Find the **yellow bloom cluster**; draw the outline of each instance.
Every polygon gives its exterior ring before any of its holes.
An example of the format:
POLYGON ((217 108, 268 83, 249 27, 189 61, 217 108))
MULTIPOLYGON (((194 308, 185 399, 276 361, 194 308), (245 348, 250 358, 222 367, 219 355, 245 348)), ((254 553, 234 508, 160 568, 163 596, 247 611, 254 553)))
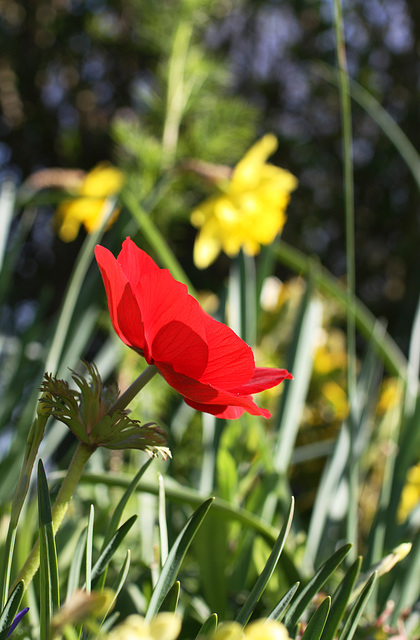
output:
MULTIPOLYGON (((181 619, 177 614, 167 612, 157 614, 156 618, 148 622, 140 615, 132 615, 127 618, 108 633, 105 640, 176 640, 181 630, 181 619)), ((244 628, 238 622, 228 622, 220 624, 209 640, 290 640, 286 627, 281 623, 273 620, 261 619, 251 623, 244 628)))
POLYGON ((400 523, 405 521, 409 515, 420 502, 420 462, 418 464, 410 468, 407 474, 406 483, 402 492, 397 516, 400 523))
POLYGON ((230 180, 220 185, 221 194, 207 199, 192 212, 191 221, 194 226, 200 229, 194 247, 194 262, 198 268, 205 268, 213 262, 222 249, 229 256, 236 256, 241 248, 250 256, 258 253, 261 245, 270 244, 281 231, 286 220, 285 211, 290 198, 290 193, 297 187, 298 181, 291 173, 266 162, 267 158, 276 150, 278 142, 274 135, 267 134, 252 147, 234 169, 230 180))
POLYGON ((103 220, 104 205, 107 198, 113 196, 119 192, 124 182, 124 174, 116 168, 106 163, 101 163, 85 176, 75 190, 75 198, 63 201, 57 208, 55 216, 55 221, 58 227, 58 236, 65 242, 71 242, 76 238, 82 223, 86 230, 89 234, 99 228, 103 220))
POLYGON ((179 635, 181 628, 181 618, 177 614, 166 612, 162 612, 149 622, 145 620, 142 616, 134 614, 127 617, 123 622, 112 629, 110 633, 106 636, 107 640, 175 640, 179 635))
POLYGON ((232 622, 222 623, 211 638, 211 640, 290 640, 286 627, 282 623, 272 620, 266 619, 263 619, 252 622, 244 628, 238 622, 232 622))

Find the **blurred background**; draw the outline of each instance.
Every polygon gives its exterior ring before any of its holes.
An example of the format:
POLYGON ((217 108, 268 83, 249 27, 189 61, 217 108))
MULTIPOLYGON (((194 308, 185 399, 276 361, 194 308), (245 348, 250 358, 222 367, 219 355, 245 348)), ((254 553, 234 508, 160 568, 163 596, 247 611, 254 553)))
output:
MULTIPOLYGON (((336 277, 345 273, 345 254, 339 99, 332 67, 335 63, 331 2, 314 0, 251 1, 247 0, 186 1, 142 0, 58 0, 31 2, 1 0, 0 106, 0 179, 11 178, 19 188, 37 170, 54 167, 89 170, 100 161, 109 160, 137 176, 139 197, 146 197, 153 169, 157 175, 157 143, 164 135, 170 181, 165 187, 168 193, 155 208, 156 219, 197 288, 216 288, 229 263, 223 256, 205 274, 192 267, 192 248, 195 232, 189 222, 190 210, 205 193, 205 185, 178 169, 187 157, 233 166, 257 137, 269 131, 279 137, 279 149, 271 161, 290 170, 300 181, 291 201, 283 238, 308 254, 315 254, 336 277), (186 89, 178 140, 172 140, 163 114, 176 69, 167 66, 177 37, 180 58, 188 47, 188 57, 182 80, 186 89), (185 190, 193 180, 194 193, 185 190)), ((375 315, 386 319, 388 330, 405 353, 419 288, 419 197, 410 170, 375 120, 358 104, 353 101, 357 294, 375 315)), ((420 148, 419 107, 420 5, 404 0, 354 0, 343 4, 349 72, 390 113, 415 147, 420 148)), ((18 322, 27 324, 37 309, 33 294, 47 274, 52 290, 51 313, 59 301, 60 282, 63 287, 85 231, 72 245, 60 242, 50 224, 53 206, 43 201, 17 266, 14 295, 21 314, 18 322)))

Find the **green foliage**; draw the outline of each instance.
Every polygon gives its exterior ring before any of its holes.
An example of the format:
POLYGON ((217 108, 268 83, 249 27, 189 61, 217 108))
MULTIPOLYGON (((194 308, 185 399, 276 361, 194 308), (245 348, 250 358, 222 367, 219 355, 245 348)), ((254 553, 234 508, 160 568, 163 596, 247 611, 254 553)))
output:
MULTIPOLYGON (((402 509, 409 470, 416 465, 419 449, 420 306, 414 317, 408 358, 379 319, 355 296, 353 281, 346 287, 315 259, 280 239, 255 258, 241 254, 227 266, 227 258, 200 279, 191 263, 191 231, 187 220, 192 207, 213 190, 213 182, 195 161, 234 166, 255 139, 262 112, 238 94, 230 95, 231 79, 226 62, 205 50, 203 35, 222 5, 207 0, 174 2, 144 0, 130 4, 133 33, 147 42, 150 85, 140 87, 138 108, 118 113, 111 128, 117 158, 126 175, 120 217, 111 228, 107 223, 121 203, 108 201, 102 227, 86 237, 72 257, 70 276, 53 305, 50 281, 41 282, 34 319, 23 329, 1 329, 0 423, 2 443, 0 499, 2 571, 2 610, 0 614, 0 638, 5 638, 24 598, 32 610, 21 624, 27 637, 97 638, 133 612, 152 620, 161 611, 182 613, 181 639, 210 636, 222 621, 235 620, 246 628, 248 621, 264 618, 283 622, 290 636, 313 640, 368 638, 374 628, 389 635, 404 624, 407 637, 416 638, 420 552, 417 508, 402 509), (231 423, 192 411, 162 379, 154 379, 126 409, 108 413, 121 398, 116 387, 127 388, 141 372, 140 358, 109 336, 110 324, 97 268, 92 263, 94 245, 102 240, 116 251, 125 235, 137 236, 142 246, 209 305, 207 309, 253 345, 259 365, 284 363, 296 378, 281 390, 265 391, 262 402, 273 414, 269 423, 247 415, 231 423), (322 339, 345 327, 350 346, 339 362, 320 374, 316 360, 322 339), (80 487, 65 485, 74 440, 60 419, 92 450, 102 444, 80 477, 80 487), (31 539, 39 540, 39 575, 25 595, 21 580, 9 591, 9 584, 24 567, 31 539), (168 431, 172 460, 146 460, 134 449, 164 445, 160 429, 149 433, 156 420, 168 431), (67 491, 66 508, 75 493, 62 530, 56 526, 55 483, 63 480, 67 491), (38 463, 38 501, 31 493, 32 468, 40 447, 49 473, 38 463), (324 389, 331 382, 346 402, 339 416, 324 389), (381 392, 381 383, 390 379, 400 391, 391 401, 381 392), (89 384, 81 375, 80 359, 94 357, 89 384), (260 306, 266 284, 278 286, 269 306, 260 306), (278 282, 294 271, 301 279, 278 282), (52 407, 49 423, 43 408, 52 407), (43 405, 37 401, 42 384, 43 405), (212 288, 211 298, 201 292, 212 288)), ((15 273, 46 202, 56 196, 31 192, 4 181, 0 199, 0 300, 8 313, 13 308, 15 273)), ((347 213, 338 224, 347 228, 347 273, 354 271, 349 91, 387 135, 406 162, 418 184, 419 156, 397 125, 367 91, 350 82, 341 59, 340 71, 345 137, 347 213)), ((109 47, 112 40, 96 12, 86 18, 86 33, 109 47)), ((337 2, 336 24, 339 44, 343 48, 340 6, 337 2)), ((332 83, 331 72, 322 67, 322 75, 332 83)))

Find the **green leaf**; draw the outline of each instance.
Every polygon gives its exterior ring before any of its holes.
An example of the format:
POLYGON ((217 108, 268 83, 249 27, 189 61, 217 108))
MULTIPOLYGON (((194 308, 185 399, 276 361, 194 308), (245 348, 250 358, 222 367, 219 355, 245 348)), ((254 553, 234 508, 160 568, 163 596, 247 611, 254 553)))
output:
POLYGON ((119 594, 120 593, 128 575, 130 565, 131 555, 130 550, 127 550, 126 557, 118 575, 112 587, 112 591, 114 594, 114 596, 102 620, 101 627, 103 626, 106 619, 109 613, 113 608, 119 594))
POLYGON ((87 527, 81 533, 76 545, 76 547, 72 557, 71 566, 70 564, 68 579, 66 600, 69 600, 71 596, 78 587, 80 580, 81 567, 86 546, 87 532, 87 527))
POLYGON ((158 509, 159 527, 159 535, 160 551, 161 567, 165 564, 168 554, 168 536, 166 518, 166 511, 165 504, 166 506, 165 495, 165 488, 163 476, 160 474, 158 475, 159 493, 158 509))
POLYGON ((164 611, 175 612, 178 604, 180 591, 180 582, 176 581, 172 586, 168 592, 160 608, 160 611, 164 611))
POLYGON ((314 279, 310 273, 305 293, 302 299, 299 310, 286 368, 293 373, 294 379, 292 383, 285 384, 281 396, 279 410, 274 423, 277 433, 277 440, 274 455, 274 462, 275 468, 279 473, 286 472, 291 460, 301 416, 308 390, 312 369, 313 352, 315 346, 314 335, 322 320, 322 303, 314 297, 314 279))
POLYGON ((294 507, 294 499, 292 498, 287 516, 284 524, 277 540, 262 572, 243 606, 236 617, 236 621, 244 626, 249 619, 266 586, 274 571, 279 559, 292 523, 294 507))
POLYGON ((0 640, 4 640, 7 636, 10 627, 18 611, 24 592, 24 582, 20 581, 16 586, 9 597, 3 610, 0 616, 0 640))
POLYGON ((146 619, 150 620, 156 615, 168 592, 174 582, 179 569, 188 548, 213 501, 213 497, 206 501, 194 512, 177 538, 169 553, 166 563, 163 567, 157 583, 154 589, 146 615, 146 619))
POLYGON ((323 600, 310 619, 301 640, 319 640, 321 637, 327 620, 330 609, 331 603, 331 598, 328 596, 323 600))
POLYGON ((340 584, 337 588, 333 596, 330 613, 323 633, 322 640, 333 640, 336 636, 337 630, 344 615, 346 609, 350 602, 354 586, 360 571, 362 561, 362 557, 358 557, 348 570, 340 584))
POLYGON ((227 598, 228 589, 227 584, 226 568, 228 561, 228 534, 227 523, 216 513, 212 509, 207 516, 205 521, 198 531, 194 541, 194 551, 198 562, 200 575, 202 586, 202 593, 207 605, 211 611, 217 611, 222 620, 226 614, 227 598))
POLYGON ((92 563, 93 536, 94 516, 94 506, 90 505, 90 510, 87 529, 86 544, 86 591, 89 595, 91 592, 91 585, 92 563))
POLYGON ((285 626, 292 632, 299 620, 302 614, 313 598, 323 586, 327 580, 334 572, 348 554, 352 546, 351 544, 346 544, 336 551, 320 568, 309 582, 302 590, 292 604, 286 616, 285 622, 285 626))
POLYGON ((203 624, 196 637, 197 638, 208 638, 216 631, 218 623, 218 617, 216 613, 213 613, 203 624))
POLYGON ((38 499, 39 521, 40 557, 40 634, 42 638, 48 638, 50 633, 50 624, 52 616, 58 610, 60 605, 59 594, 59 586, 57 556, 55 542, 52 520, 51 506, 47 480, 44 468, 41 460, 39 460, 38 467, 38 499))
POLYGON ((300 582, 296 582, 286 593, 270 613, 267 617, 267 619, 271 619, 281 621, 286 613, 291 602, 294 596, 300 585, 300 582))
POLYGON ((116 532, 98 558, 92 569, 91 578, 92 585, 95 585, 96 581, 108 565, 115 552, 137 519, 138 515, 134 515, 125 522, 116 532))
POLYGON ((377 575, 375 571, 369 579, 360 595, 352 608, 348 617, 344 625, 338 640, 351 640, 357 628, 358 623, 368 599, 373 589, 377 575))

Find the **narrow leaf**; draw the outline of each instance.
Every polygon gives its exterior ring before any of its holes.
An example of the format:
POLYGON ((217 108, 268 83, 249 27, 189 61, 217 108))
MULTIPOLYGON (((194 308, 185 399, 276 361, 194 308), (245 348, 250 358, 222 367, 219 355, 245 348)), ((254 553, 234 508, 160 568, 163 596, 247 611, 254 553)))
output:
POLYGON ((299 310, 287 364, 288 370, 293 372, 294 378, 293 384, 289 384, 284 387, 281 397, 279 410, 276 418, 277 442, 274 454, 274 466, 279 473, 286 472, 291 460, 302 411, 304 405, 311 376, 313 353, 315 345, 314 337, 322 319, 322 303, 314 297, 314 279, 311 274, 299 310))
POLYGON ((92 562, 93 537, 94 515, 94 506, 90 505, 90 510, 87 529, 86 544, 86 590, 87 594, 91 594, 91 584, 92 562))
POLYGON ((177 607, 179 599, 180 589, 180 582, 176 581, 172 586, 168 592, 160 608, 160 611, 176 612, 177 607))
POLYGON ((328 596, 323 600, 310 619, 301 640, 318 640, 321 638, 328 616, 330 610, 331 602, 331 598, 328 596))
POLYGON ((5 640, 19 608, 24 592, 24 582, 20 581, 16 586, 9 597, 3 610, 0 616, 0 640, 5 640))
POLYGON ((124 584, 126 580, 130 566, 131 554, 130 550, 127 550, 126 558, 117 577, 112 587, 112 591, 114 596, 110 603, 108 608, 102 620, 101 627, 102 628, 107 617, 109 613, 113 608, 118 596, 121 591, 124 584))
POLYGON ((59 586, 57 557, 52 519, 50 497, 48 488, 48 484, 43 465, 41 460, 39 460, 38 467, 38 499, 39 521, 40 553, 40 636, 44 638, 48 638, 49 634, 51 618, 55 611, 59 610, 59 586))
POLYGON ((337 588, 333 596, 330 613, 323 633, 322 640, 333 640, 336 635, 338 627, 344 615, 346 609, 350 602, 354 585, 359 574, 362 562, 362 557, 358 557, 348 570, 340 584, 337 588))
POLYGON ((70 566, 67 589, 66 601, 68 601, 73 593, 78 589, 80 581, 80 576, 83 557, 86 548, 87 530, 86 527, 79 536, 70 566))
POLYGON ((130 498, 135 491, 140 480, 152 462, 152 458, 149 458, 142 466, 124 493, 121 499, 114 510, 112 517, 105 535, 104 541, 102 549, 103 550, 109 542, 112 537, 115 533, 121 520, 122 514, 127 503, 130 498))
POLYGON ((210 637, 216 631, 218 622, 218 617, 216 613, 213 613, 203 624, 196 637, 197 638, 206 638, 210 637))
POLYGON ((157 613, 174 581, 187 550, 213 501, 213 497, 206 501, 194 512, 177 538, 168 555, 167 561, 163 567, 157 583, 154 589, 146 615, 147 620, 152 619, 157 613))
POLYGON ((320 568, 306 586, 302 590, 292 604, 286 616, 285 624, 291 632, 297 624, 302 614, 316 593, 320 590, 327 580, 334 572, 349 552, 351 548, 352 544, 346 544, 335 552, 320 568))
POLYGON ((294 507, 294 499, 292 498, 286 520, 284 524, 265 566, 252 590, 243 606, 236 617, 236 621, 244 626, 251 616, 253 611, 274 571, 279 559, 292 523, 294 507))
POLYGON ((357 628, 358 623, 370 595, 373 589, 377 574, 374 572, 369 579, 360 595, 354 605, 346 621, 339 637, 339 640, 351 640, 357 628))
POLYGON ((112 557, 124 538, 139 516, 134 515, 125 522, 116 532, 100 555, 92 569, 91 576, 92 586, 94 586, 96 581, 108 565, 112 557))
POLYGON ((267 619, 271 619, 281 621, 286 613, 293 598, 301 583, 296 582, 286 593, 279 602, 270 613, 267 617, 267 619))

